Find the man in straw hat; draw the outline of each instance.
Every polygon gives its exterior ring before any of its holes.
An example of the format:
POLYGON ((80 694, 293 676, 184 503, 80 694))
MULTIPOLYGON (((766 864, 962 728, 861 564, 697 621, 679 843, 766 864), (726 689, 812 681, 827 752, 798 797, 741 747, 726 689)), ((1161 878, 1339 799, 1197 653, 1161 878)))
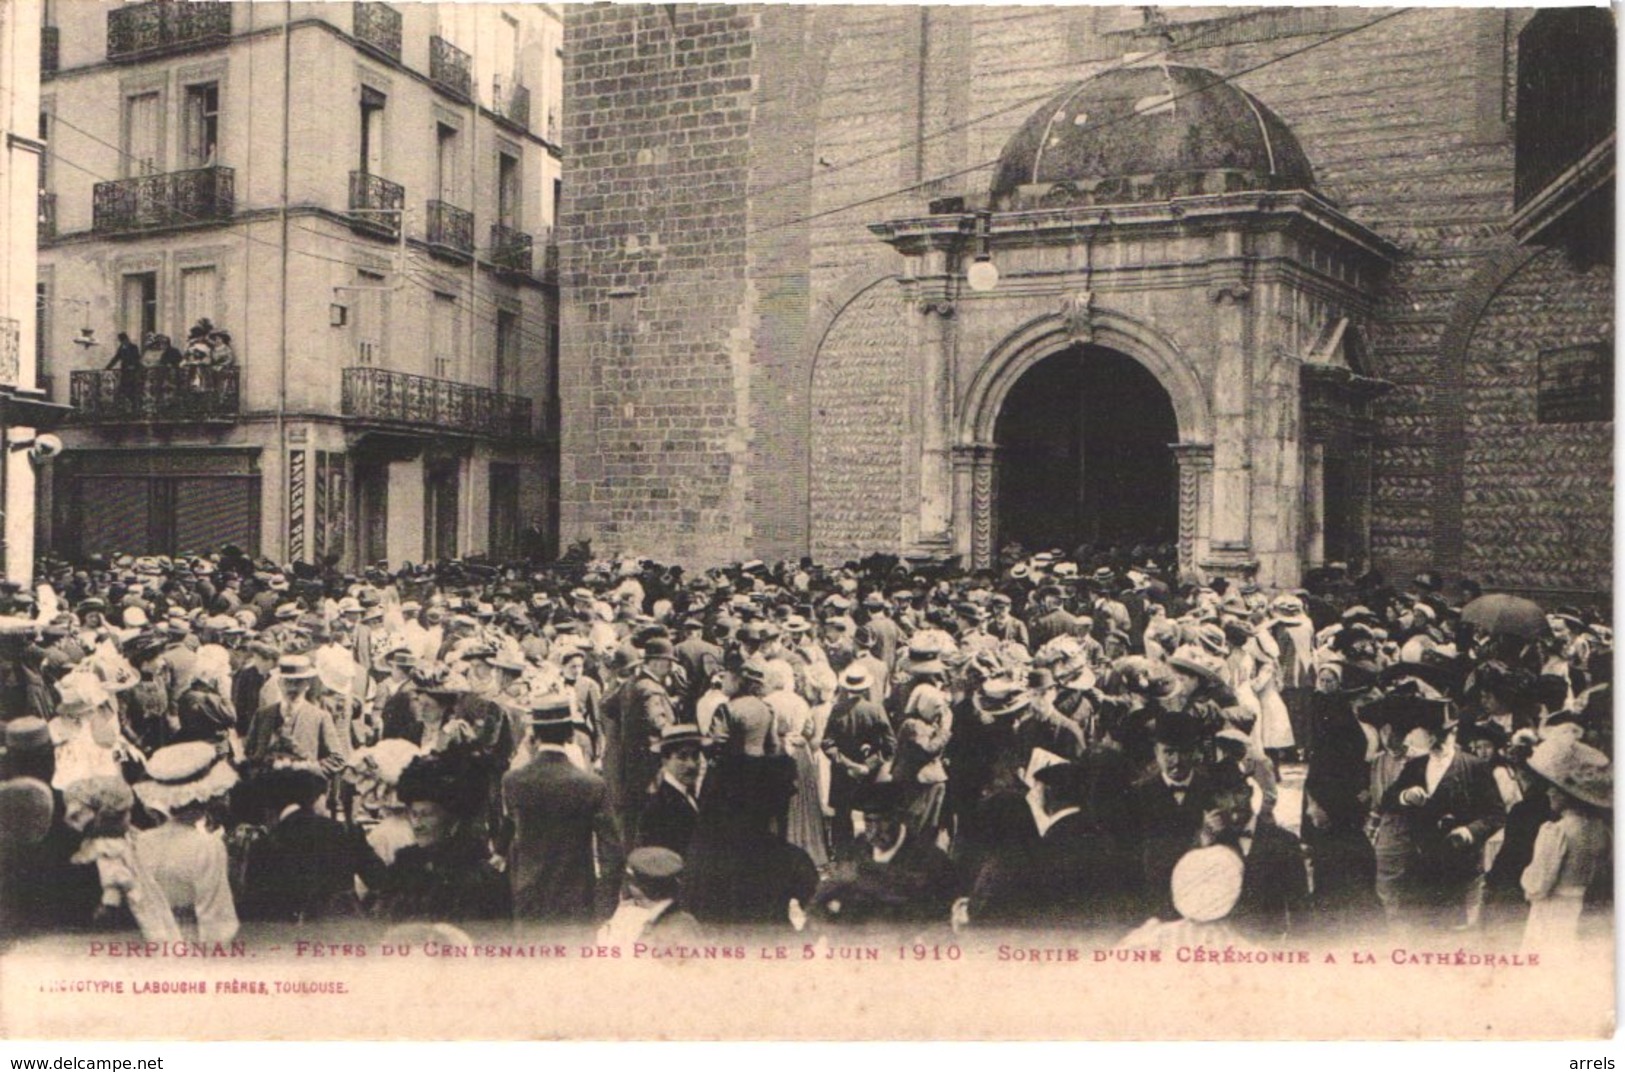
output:
POLYGON ((893 728, 882 707, 871 699, 872 683, 869 671, 860 664, 853 663, 839 678, 835 700, 826 723, 820 749, 829 761, 829 806, 833 814, 830 825, 832 848, 837 859, 845 856, 853 849, 855 836, 852 815, 856 798, 863 788, 876 779, 895 753, 895 736, 893 728))
POLYGON ((594 852, 594 835, 609 836, 611 831, 607 788, 604 779, 573 764, 567 750, 575 731, 568 692, 559 691, 537 699, 529 715, 529 746, 534 758, 524 766, 508 772, 502 779, 503 808, 513 826, 507 856, 515 919, 564 923, 589 923, 593 912, 597 885, 594 852))
POLYGON ((660 757, 660 775, 643 809, 638 830, 638 843, 643 846, 658 846, 686 856, 699 813, 699 795, 705 771, 704 750, 711 741, 694 724, 674 723, 664 728, 658 741, 649 747, 660 757))
POLYGON ((279 660, 274 680, 280 691, 281 699, 256 711, 251 721, 246 746, 247 761, 252 765, 269 765, 274 753, 296 761, 324 764, 331 772, 339 769, 348 753, 347 742, 342 741, 330 713, 311 699, 311 689, 319 674, 310 659, 302 655, 286 655, 279 660))

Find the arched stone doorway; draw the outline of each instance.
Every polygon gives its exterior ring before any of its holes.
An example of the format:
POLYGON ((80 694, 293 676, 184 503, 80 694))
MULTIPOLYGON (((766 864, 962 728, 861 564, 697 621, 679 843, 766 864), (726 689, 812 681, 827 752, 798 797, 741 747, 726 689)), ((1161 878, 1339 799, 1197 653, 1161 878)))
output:
POLYGON ((1144 365, 1119 351, 1097 345, 1075 344, 1043 358, 1023 373, 1005 397, 995 425, 994 440, 998 451, 1000 476, 995 511, 999 544, 1017 542, 1029 550, 1054 547, 1070 552, 1082 545, 1131 547, 1175 542, 1179 535, 1178 469, 1172 447, 1180 435, 1170 394, 1144 365))

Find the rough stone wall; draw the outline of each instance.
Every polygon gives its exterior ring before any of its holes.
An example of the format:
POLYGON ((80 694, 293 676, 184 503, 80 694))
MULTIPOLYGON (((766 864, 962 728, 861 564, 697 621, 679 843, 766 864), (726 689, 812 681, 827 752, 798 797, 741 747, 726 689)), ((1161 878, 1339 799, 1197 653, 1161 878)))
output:
POLYGON ((748 387, 755 300, 745 263, 755 14, 747 8, 711 5, 601 5, 566 8, 565 144, 570 146, 560 233, 565 308, 562 320, 562 533, 565 540, 592 538, 596 550, 629 550, 690 563, 730 559, 750 537, 743 394, 748 387))
MULTIPOLYGON (((1435 375, 1440 339, 1457 295, 1489 253, 1512 205, 1511 103, 1504 80, 1515 59, 1506 43, 1516 36, 1500 10, 1431 8, 1409 10, 1381 23, 1235 78, 1238 85, 1259 97, 1293 129, 1315 169, 1319 189, 1352 217, 1397 244, 1403 251, 1375 308, 1369 338, 1375 372, 1397 385, 1377 406, 1378 434, 1373 453, 1372 552, 1377 569, 1403 576, 1430 563, 1440 458, 1435 439, 1435 375)), ((1191 52, 1187 61, 1223 73, 1240 72, 1382 15, 1380 9, 1290 9, 1244 21, 1216 47, 1191 52)))
POLYGON ((1606 265, 1577 271, 1558 250, 1543 251, 1504 283, 1476 325, 1466 355, 1463 569, 1486 586, 1570 593, 1612 591, 1613 422, 1540 424, 1536 415, 1537 358, 1540 350, 1613 340, 1613 271, 1606 265))
POLYGON ((906 346, 908 312, 898 298, 893 280, 880 280, 856 297, 836 319, 818 352, 812 383, 813 422, 811 500, 811 543, 814 559, 823 562, 860 558, 873 551, 896 551, 901 543, 900 505, 903 501, 904 458, 907 390, 899 373, 897 356, 906 346))

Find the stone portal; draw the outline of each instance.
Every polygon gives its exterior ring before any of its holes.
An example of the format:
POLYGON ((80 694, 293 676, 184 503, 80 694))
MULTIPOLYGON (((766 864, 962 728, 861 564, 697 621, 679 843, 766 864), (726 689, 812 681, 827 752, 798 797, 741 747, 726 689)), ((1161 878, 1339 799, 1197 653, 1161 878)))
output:
POLYGON ((1029 551, 1056 547, 1069 553, 1082 544, 1124 548, 1173 542, 1178 535, 1177 468, 1172 445, 1179 433, 1169 394, 1148 370, 1126 355, 1106 347, 1075 345, 1041 360, 1020 378, 1006 397, 994 431, 1000 472, 997 511, 1000 544, 1016 542, 1029 551))

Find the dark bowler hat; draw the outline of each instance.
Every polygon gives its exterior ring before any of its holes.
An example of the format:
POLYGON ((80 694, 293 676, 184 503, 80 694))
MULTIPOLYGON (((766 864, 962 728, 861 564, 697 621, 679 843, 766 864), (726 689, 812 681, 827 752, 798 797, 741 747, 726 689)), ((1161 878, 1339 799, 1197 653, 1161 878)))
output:
POLYGON ((1157 716, 1153 725, 1153 739, 1155 743, 1177 748, 1187 748, 1199 745, 1203 736, 1201 726, 1196 719, 1183 712, 1175 711, 1162 711, 1157 716))
POLYGON ((675 653, 673 645, 667 637, 657 636, 649 639, 644 645, 643 654, 644 659, 664 658, 669 659, 674 657, 675 653))

